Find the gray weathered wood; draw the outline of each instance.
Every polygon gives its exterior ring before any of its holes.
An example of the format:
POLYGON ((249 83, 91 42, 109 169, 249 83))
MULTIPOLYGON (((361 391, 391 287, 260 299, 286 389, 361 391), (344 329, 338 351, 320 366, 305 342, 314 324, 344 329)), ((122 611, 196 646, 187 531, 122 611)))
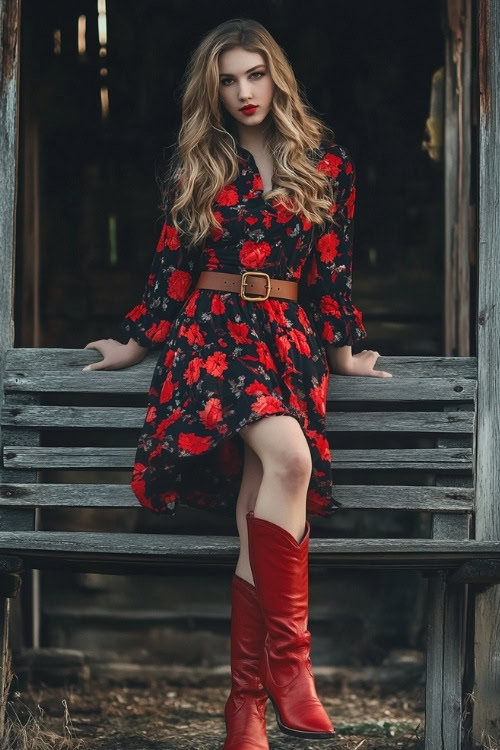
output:
POLYGON ((482 559, 480 560, 472 560, 463 564, 455 571, 448 576, 448 580, 453 583, 464 583, 488 585, 495 584, 500 580, 500 560, 490 559, 482 559))
MULTIPOLYGON (((36 528, 36 518, 38 511, 33 508, 19 506, 17 507, 0 507, 0 529, 5 529, 23 531, 30 531, 36 528)), ((25 446, 40 446, 40 433, 37 429, 5 427, 1 436, 1 441, 9 441, 13 439, 25 446)), ((23 483, 35 487, 38 478, 36 470, 21 471, 16 468, 12 469, 6 468, 3 461, 0 461, 0 482, 10 484, 22 478, 23 483)), ((24 646, 23 637, 24 630, 22 624, 25 614, 22 610, 21 596, 12 603, 10 610, 10 617, 16 619, 17 625, 10 628, 10 632, 15 636, 17 648, 24 646)), ((6 394, 5 398, 9 406, 24 406, 37 404, 40 399, 39 394, 6 394)), ((33 628, 37 633, 39 621, 37 608, 30 606, 29 611, 32 621, 33 628)), ((28 574, 34 582, 39 575, 38 571, 28 571, 28 574)))
MULTIPOLYGON (((138 429, 142 427, 145 415, 145 409, 136 407, 52 406, 6 406, 2 410, 1 423, 6 426, 48 428, 52 429, 63 428, 122 429, 138 429)), ((419 412, 395 411, 390 412, 374 411, 326 413, 326 430, 332 432, 419 432, 472 433, 474 424, 474 412, 435 412, 423 411, 419 412)))
MULTIPOLYGON (((479 0, 479 160, 479 168, 478 289, 477 298, 478 396, 475 527, 477 540, 500 539, 500 273, 499 250, 500 224, 500 3, 489 0, 479 0)), ((475 608, 474 661, 474 697, 472 734, 475 741, 480 742, 484 736, 491 745, 500 743, 500 586, 494 586, 476 594, 475 608)))
MULTIPOLYGON (((374 509, 429 512, 440 511, 440 518, 444 518, 448 512, 455 515, 459 512, 464 514, 471 511, 473 506, 473 489, 424 486, 379 485, 335 485, 335 498, 347 509, 374 509)), ((0 485, 0 507, 55 507, 132 508, 138 507, 138 501, 128 484, 4 484, 0 485)))
MULTIPOLYGON (((472 448, 453 448, 437 452, 433 449, 415 449, 332 450, 333 469, 392 469, 396 470, 407 469, 434 471, 444 471, 457 470, 470 471, 472 467, 472 448)), ((84 447, 48 446, 36 447, 13 445, 4 445, 3 456, 5 467, 29 469, 60 468, 131 468, 136 452, 135 448, 92 447, 84 447)))
MULTIPOLYGON (((458 401, 472 400, 475 396, 476 385, 474 379, 454 377, 432 378, 397 378, 352 377, 337 375, 330 375, 327 396, 327 400, 338 401, 441 401, 445 400, 458 401)), ((58 371, 14 371, 6 369, 4 385, 6 392, 25 392, 140 393, 147 394, 151 381, 151 374, 134 367, 123 370, 100 370, 83 372, 79 369, 62 373, 58 371)))
POLYGON ((427 671, 425 705, 425 750, 459 750, 461 746, 462 668, 464 628, 464 586, 453 584, 447 581, 446 571, 440 569, 429 581, 427 648, 426 661, 427 671))
POLYGON ((17 90, 18 74, 18 51, 19 31, 18 0, 0 0, 0 105, 0 186, 0 269, 0 355, 2 362, 6 350, 14 345, 13 299, 16 189, 17 169, 17 122, 18 100, 17 90))
MULTIPOLYGON (((33 509, 19 507, 0 507, 0 529, 31 530, 35 528, 35 514, 33 509)), ((3 443, 13 440, 24 450, 35 450, 40 448, 40 434, 38 430, 25 428, 17 429, 9 427, 3 427, 1 435, 1 439, 3 443)), ((2 460, 0 464, 0 483, 9 485, 18 481, 34 485, 38 480, 36 467, 31 467, 28 471, 14 466, 10 467, 2 460)), ((5 400, 9 406, 33 404, 39 400, 39 396, 35 394, 5 394, 5 400)))
MULTIPOLYGON (((0 532, 0 554, 15 550, 28 564, 33 558, 85 556, 96 559, 100 555, 103 559, 136 560, 140 565, 141 561, 178 562, 188 559, 198 563, 213 558, 215 562, 233 562, 239 550, 239 537, 133 533, 125 532, 59 532, 45 531, 27 532, 0 532)), ((452 568, 469 559, 500 559, 500 541, 450 540, 412 539, 331 539, 315 538, 310 541, 311 563, 336 566, 344 563, 351 566, 376 565, 386 566, 396 564, 401 567, 452 568)))
MULTIPOLYGON (((432 538, 441 539, 465 539, 469 538, 470 514, 460 514, 454 513, 446 514, 438 512, 433 514, 431 525, 431 534, 432 538)), ((451 488, 447 487, 448 491, 452 492, 451 488)))
POLYGON ((1 650, 0 657, 1 668, 0 681, 0 730, 3 736, 5 724, 5 716, 9 693, 11 665, 11 656, 9 648, 9 627, 10 599, 3 596, 0 600, 0 646, 1 650))
MULTIPOLYGON (((377 369, 391 371, 394 376, 406 378, 438 378, 442 377, 477 378, 477 359, 473 357, 405 356, 394 357, 388 356, 380 356, 377 361, 377 369)), ((54 371, 81 368, 90 363, 100 361, 101 357, 96 351, 88 349, 36 348, 17 348, 6 351, 6 369, 11 370, 32 370, 54 371)), ((151 376, 156 362, 160 354, 160 350, 149 352, 144 360, 133 367, 134 372, 143 372, 151 376)))
MULTIPOLYGON (((441 571, 429 584, 428 613, 427 672, 425 743, 426 750, 461 750, 462 683, 465 648, 465 627, 468 586, 451 583, 441 571)), ((433 514, 431 529, 432 538, 438 540, 468 540, 470 535, 470 516, 463 514, 433 514)), ((453 448, 470 448, 472 436, 466 435, 458 436, 440 435, 437 441, 437 453, 453 448)), ((436 485, 455 484, 457 488, 472 487, 471 476, 443 475, 436 477, 436 485)), ((469 409, 469 404, 460 405, 444 405, 445 413, 456 413, 457 409, 469 409)))
POLYGON ((445 88, 444 191, 445 210, 444 255, 444 350, 447 355, 470 355, 470 315, 471 297, 470 290, 471 240, 473 236, 473 215, 470 209, 471 197, 471 155, 472 149, 471 124, 471 0, 447 0, 447 23, 445 27, 445 88))
POLYGON ((446 572, 441 569, 436 574, 429 577, 428 586, 426 669, 425 714, 425 750, 442 750, 443 691, 443 665, 444 643, 443 633, 444 625, 444 604, 446 581, 446 572))
MULTIPOLYGON (((15 223, 17 168, 18 98, 19 62, 19 26, 20 20, 18 0, 0 0, 0 187, 0 386, 0 401, 3 394, 3 367, 5 351, 14 345, 14 322, 13 318, 15 223)), ((4 737, 5 709, 8 698, 8 681, 7 674, 10 663, 10 654, 8 645, 9 599, 3 598, 0 602, 0 739, 4 737)), ((7 511, 18 517, 19 510, 7 511)))

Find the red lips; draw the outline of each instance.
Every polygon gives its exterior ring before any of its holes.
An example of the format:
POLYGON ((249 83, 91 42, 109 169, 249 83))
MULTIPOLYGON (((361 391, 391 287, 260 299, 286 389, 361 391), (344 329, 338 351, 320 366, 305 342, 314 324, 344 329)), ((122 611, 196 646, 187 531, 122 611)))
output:
POLYGON ((247 105, 243 107, 242 107, 240 111, 247 112, 253 112, 257 107, 257 105, 247 105))

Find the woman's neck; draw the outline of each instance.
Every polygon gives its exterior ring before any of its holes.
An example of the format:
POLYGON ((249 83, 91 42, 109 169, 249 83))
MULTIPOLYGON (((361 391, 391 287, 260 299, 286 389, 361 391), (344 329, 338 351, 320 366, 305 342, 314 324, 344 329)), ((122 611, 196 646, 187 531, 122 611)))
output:
POLYGON ((265 137, 266 129, 264 123, 250 127, 245 127, 244 125, 238 124, 238 140, 241 146, 252 153, 263 153, 265 150, 265 137))

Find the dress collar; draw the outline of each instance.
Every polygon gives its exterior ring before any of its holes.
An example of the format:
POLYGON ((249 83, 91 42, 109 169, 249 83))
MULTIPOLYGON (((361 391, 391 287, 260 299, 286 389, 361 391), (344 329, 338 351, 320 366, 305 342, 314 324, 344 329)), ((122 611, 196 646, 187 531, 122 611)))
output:
POLYGON ((254 161, 254 158, 251 152, 242 146, 241 145, 237 140, 236 142, 236 150, 238 154, 245 162, 254 161))

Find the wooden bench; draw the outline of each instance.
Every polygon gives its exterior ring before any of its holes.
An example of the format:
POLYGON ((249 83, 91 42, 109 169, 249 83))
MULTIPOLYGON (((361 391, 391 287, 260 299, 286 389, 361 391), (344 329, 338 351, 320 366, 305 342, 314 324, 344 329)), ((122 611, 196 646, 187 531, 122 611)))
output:
MULTIPOLYGON (((419 569, 428 577, 428 621, 425 748, 460 748, 465 638, 465 606, 471 583, 484 587, 500 581, 500 541, 475 541, 473 534, 474 502, 474 438, 476 413, 477 365, 476 358, 380 357, 376 366, 394 373, 392 379, 330 376, 326 427, 334 442, 336 433, 363 440, 367 447, 349 447, 332 450, 336 497, 343 505, 342 510, 405 511, 429 514, 427 538, 312 538, 310 546, 310 566, 419 569), (351 478, 343 485, 337 478, 339 471, 351 478), (380 484, 378 477, 390 476, 389 484, 380 484)), ((142 363, 125 370, 81 372, 84 365, 101 359, 96 351, 59 349, 7 349, 4 363, 3 386, 0 506, 0 590, 4 603, 17 592, 21 568, 58 568, 111 573, 157 573, 185 566, 224 565, 235 568, 239 545, 238 537, 36 530, 35 508, 115 508, 140 507, 128 484, 92 483, 92 470, 118 469, 131 470, 137 436, 144 420, 146 398, 157 353, 151 352, 142 363), (75 469, 89 471, 88 484, 40 483, 40 470, 75 469), (130 447, 98 447, 95 434, 121 429, 130 430, 130 447), (76 445, 69 445, 56 434, 69 429, 80 437, 76 445), (144 406, 136 405, 140 396, 144 396, 144 406)), ((4 607, 2 653, 6 653, 8 609, 4 607)))

